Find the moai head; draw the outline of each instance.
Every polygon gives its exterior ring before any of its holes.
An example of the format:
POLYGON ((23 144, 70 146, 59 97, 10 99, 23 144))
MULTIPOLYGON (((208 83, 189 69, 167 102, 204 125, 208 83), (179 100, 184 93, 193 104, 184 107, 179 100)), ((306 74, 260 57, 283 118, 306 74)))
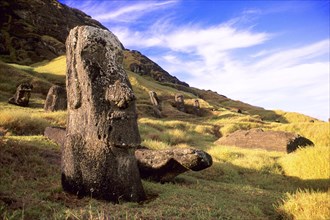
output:
POLYGON ((177 94, 175 97, 175 101, 178 103, 184 103, 184 98, 182 94, 177 94))
POLYGON ((118 39, 107 31, 84 26, 75 29, 77 35, 70 35, 67 41, 67 70, 67 77, 68 109, 70 115, 77 114, 81 116, 71 117, 72 121, 72 126, 78 126, 83 132, 96 137, 101 141, 113 146, 120 147, 137 147, 140 143, 140 137, 137 124, 137 116, 135 106, 135 97, 130 83, 123 67, 123 58, 122 47, 118 39), (84 120, 89 124, 79 126, 84 120))
POLYGON ((199 100, 197 99, 195 99, 194 102, 194 107, 196 108, 200 108, 199 100))
POLYGON ((17 87, 15 95, 8 101, 9 103, 21 106, 28 106, 30 95, 31 97, 31 92, 33 88, 33 85, 29 83, 22 83, 17 87))

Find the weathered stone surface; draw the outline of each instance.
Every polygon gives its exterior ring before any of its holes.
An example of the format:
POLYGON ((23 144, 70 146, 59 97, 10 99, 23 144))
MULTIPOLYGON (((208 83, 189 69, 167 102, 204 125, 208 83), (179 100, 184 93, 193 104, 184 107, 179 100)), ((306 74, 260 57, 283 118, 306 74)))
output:
POLYGON ((31 94, 32 88, 33 90, 33 85, 29 83, 22 83, 17 87, 16 92, 13 97, 8 100, 8 103, 17 105, 25 107, 28 106, 29 101, 31 94))
POLYGON ((66 110, 67 108, 67 96, 66 91, 63 87, 55 85, 49 89, 49 90, 44 106, 44 110, 47 111, 53 111, 66 110))
POLYGON ((160 182, 165 182, 170 181, 176 176, 189 170, 198 171, 208 168, 212 165, 212 157, 204 151, 196 149, 186 149, 182 148, 165 150, 152 150, 144 148, 135 150, 135 156, 137 159, 141 177, 144 178, 160 182))
POLYGON ((267 150, 278 151, 285 151, 288 153, 295 151, 299 147, 311 146, 314 145, 313 142, 308 139, 297 134, 281 131, 264 131, 261 129, 251 129, 249 130, 240 130, 233 132, 233 133, 219 139, 216 143, 220 145, 230 145, 239 147, 250 148, 258 148, 267 150))
POLYGON ((180 111, 185 112, 184 98, 182 94, 176 94, 175 97, 175 102, 176 108, 180 111))
POLYGON ((61 127, 46 127, 44 132, 44 136, 49 138, 49 139, 53 141, 62 147, 64 146, 66 134, 66 129, 61 127))
POLYGON ((68 99, 68 121, 65 142, 62 155, 62 185, 65 191, 80 195, 90 196, 116 202, 120 200, 135 201, 142 201, 145 197, 134 153, 135 149, 140 143, 140 137, 137 124, 137 115, 135 109, 135 98, 130 83, 122 65, 123 57, 121 44, 115 35, 108 31, 88 26, 80 26, 71 30, 66 43, 67 59, 67 76, 66 80, 68 99))

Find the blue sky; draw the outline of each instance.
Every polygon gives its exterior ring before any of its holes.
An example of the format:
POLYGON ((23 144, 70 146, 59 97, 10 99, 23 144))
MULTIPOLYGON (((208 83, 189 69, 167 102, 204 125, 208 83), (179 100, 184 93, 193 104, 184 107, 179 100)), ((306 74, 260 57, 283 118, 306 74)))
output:
POLYGON ((100 22, 116 35, 126 48, 138 50, 157 63, 171 74, 197 88, 213 90, 230 98, 268 109, 277 109, 302 113, 327 121, 329 117, 329 73, 330 69, 329 40, 330 1, 280 1, 258 1, 186 0, 172 0, 158 1, 154 0, 134 1, 116 1, 106 0, 100 1, 70 0, 60 0, 66 5, 80 9, 100 22))

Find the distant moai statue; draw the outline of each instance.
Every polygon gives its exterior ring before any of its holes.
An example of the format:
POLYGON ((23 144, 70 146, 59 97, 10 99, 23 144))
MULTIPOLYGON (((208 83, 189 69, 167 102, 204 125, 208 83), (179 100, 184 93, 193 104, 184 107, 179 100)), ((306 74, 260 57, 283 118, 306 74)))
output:
POLYGON ((184 98, 182 94, 176 94, 175 97, 175 102, 176 108, 180 111, 185 112, 184 98))
POLYGON ((62 153, 62 186, 64 190, 73 194, 118 202, 122 200, 131 201, 140 201, 146 198, 140 177, 136 159, 134 155, 135 149, 139 146, 141 141, 138 129, 134 94, 132 88, 122 64, 123 60, 122 46, 116 36, 106 30, 88 26, 78 26, 71 30, 66 42, 67 70, 66 80, 68 99, 68 116, 65 142, 62 153))
POLYGON ((53 111, 66 110, 67 108, 67 96, 65 88, 64 88, 60 86, 54 85, 49 90, 44 106, 44 110, 47 111, 53 111))
POLYGON ((161 118, 162 116, 161 110, 162 110, 161 104, 156 92, 152 91, 149 91, 149 94, 150 100, 153 106, 154 114, 156 117, 161 118))
POLYGON ((8 103, 24 107, 28 106, 29 101, 31 94, 32 88, 33 90, 33 85, 29 83, 21 83, 17 88, 15 93, 13 97, 11 97, 8 101, 8 103))
POLYGON ((194 114, 198 116, 201 116, 201 112, 199 100, 197 99, 195 99, 193 104, 194 114))

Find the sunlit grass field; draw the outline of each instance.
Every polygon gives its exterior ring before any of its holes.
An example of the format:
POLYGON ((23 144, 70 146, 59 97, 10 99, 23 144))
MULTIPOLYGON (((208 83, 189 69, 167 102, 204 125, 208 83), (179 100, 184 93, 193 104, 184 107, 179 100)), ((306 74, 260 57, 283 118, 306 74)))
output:
MULTIPOLYGON (((138 122, 143 145, 155 150, 163 149, 191 147, 201 149, 209 153, 213 159, 213 166, 200 172, 190 171, 175 178, 172 182, 162 184, 143 180, 143 185, 147 195, 147 200, 141 203, 129 203, 122 201, 118 204, 114 204, 89 198, 80 198, 63 192, 60 182, 61 177, 60 164, 61 151, 60 147, 43 136, 44 128, 48 126, 66 126, 66 111, 44 112, 43 105, 49 87, 56 82, 64 83, 65 62, 63 56, 49 63, 43 63, 31 67, 14 65, 10 67, 2 63, 0 68, 0 214, 2 219, 330 219, 329 189, 330 183, 330 168, 329 123, 316 120, 312 123, 310 117, 294 113, 276 112, 286 123, 263 120, 263 115, 270 113, 256 108, 252 113, 240 114, 224 106, 201 117, 181 113, 171 106, 171 99, 162 104, 167 117, 160 119, 149 116, 148 108, 149 104, 148 90, 154 90, 163 99, 182 92, 188 101, 196 98, 194 94, 187 93, 159 84, 153 80, 128 72, 136 97, 140 116, 138 122), (214 143, 219 137, 233 132, 239 129, 248 129, 257 127, 268 129, 296 132, 315 142, 315 147, 303 148, 291 154, 272 151, 244 149, 231 146, 219 146, 214 143), (13 94, 16 83, 27 79, 32 80, 38 89, 32 94, 30 107, 25 108, 8 104, 7 99, 13 94), (18 80, 9 80, 6 69, 18 80)), ((207 109, 214 107, 211 103, 201 99, 201 107, 207 109)))

